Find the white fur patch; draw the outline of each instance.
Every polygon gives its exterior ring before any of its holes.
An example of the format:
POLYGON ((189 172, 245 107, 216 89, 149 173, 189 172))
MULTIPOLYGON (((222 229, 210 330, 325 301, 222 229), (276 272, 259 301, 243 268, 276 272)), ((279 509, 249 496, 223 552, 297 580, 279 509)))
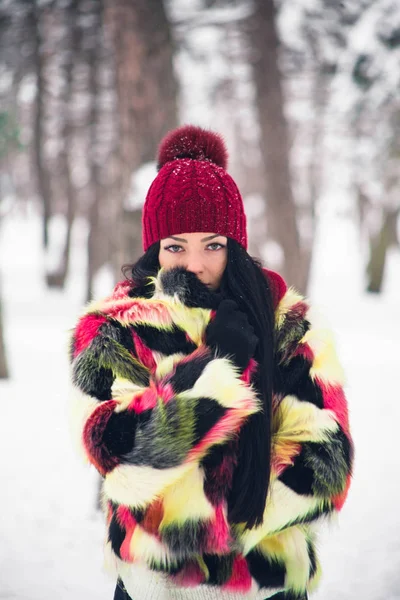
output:
POLYGON ((69 427, 74 445, 78 453, 81 455, 85 462, 89 462, 83 442, 83 432, 86 422, 93 412, 101 403, 97 399, 82 392, 79 388, 72 384, 71 385, 71 391, 69 399, 68 407, 69 427))
POLYGON ((112 387, 112 397, 118 404, 115 409, 115 412, 121 412, 127 409, 127 408, 132 401, 134 397, 137 393, 142 391, 147 388, 135 384, 129 380, 120 377, 116 377, 114 381, 112 387))

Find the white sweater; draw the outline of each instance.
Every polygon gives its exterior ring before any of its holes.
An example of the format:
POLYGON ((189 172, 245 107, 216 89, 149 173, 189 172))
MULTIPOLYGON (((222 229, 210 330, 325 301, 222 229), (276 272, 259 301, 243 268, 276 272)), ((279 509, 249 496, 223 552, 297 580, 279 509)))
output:
POLYGON ((217 586, 203 585, 187 588, 176 586, 161 573, 152 571, 143 566, 129 564, 120 562, 119 573, 123 581, 125 588, 132 600, 264 600, 283 590, 281 587, 274 590, 260 591, 256 585, 246 594, 226 591, 217 586))

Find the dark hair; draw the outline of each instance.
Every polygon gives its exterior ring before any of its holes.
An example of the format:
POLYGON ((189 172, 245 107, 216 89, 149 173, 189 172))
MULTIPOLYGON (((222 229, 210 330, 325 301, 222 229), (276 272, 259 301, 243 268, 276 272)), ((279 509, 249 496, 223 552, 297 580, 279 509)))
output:
MULTIPOLYGON (((263 273, 261 263, 250 256, 238 242, 228 238, 227 248, 228 252, 227 264, 221 283, 221 292, 223 297, 232 298, 247 315, 250 323, 254 329, 259 340, 254 357, 258 364, 258 368, 253 378, 253 383, 262 402, 262 411, 251 416, 241 430, 238 443, 237 462, 233 476, 231 489, 228 500, 228 513, 230 522, 245 523, 247 529, 262 523, 264 510, 269 487, 271 464, 271 435, 272 387, 274 363, 274 316, 272 298, 267 277, 263 273)), ((158 258, 160 242, 152 245, 142 257, 133 265, 125 265, 122 272, 135 283, 130 295, 134 296, 151 297, 153 290, 147 279, 150 275, 155 275, 160 267, 158 258)))
POLYGON ((259 340, 254 357, 259 365, 252 381, 262 402, 262 411, 251 416, 240 431, 238 450, 238 461, 234 473, 231 490, 228 500, 229 521, 239 523, 246 523, 247 529, 262 523, 264 510, 269 487, 271 464, 271 436, 272 390, 275 346, 274 341, 274 313, 271 292, 268 280, 262 270, 261 263, 250 256, 242 246, 228 237, 228 259, 221 286, 223 295, 235 300, 241 310, 245 312, 259 340))

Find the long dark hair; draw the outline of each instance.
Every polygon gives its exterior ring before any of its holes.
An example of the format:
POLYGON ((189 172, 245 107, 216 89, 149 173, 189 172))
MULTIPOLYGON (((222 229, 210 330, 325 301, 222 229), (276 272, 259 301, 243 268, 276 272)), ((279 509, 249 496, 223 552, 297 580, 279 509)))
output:
MULTIPOLYGON (((245 312, 259 340, 254 357, 259 366, 253 377, 253 383, 262 402, 262 411, 251 416, 241 430, 238 443, 237 462, 233 476, 231 490, 228 499, 228 515, 231 523, 245 523, 246 528, 251 528, 262 523, 264 510, 269 487, 271 464, 271 435, 272 387, 274 363, 274 313, 271 292, 268 281, 262 270, 261 263, 249 255, 244 248, 228 237, 227 247, 228 255, 227 264, 221 283, 221 296, 234 299, 241 310, 245 312)), ((150 297, 153 291, 146 281, 148 277, 157 273, 160 267, 158 258, 160 242, 152 245, 142 257, 133 265, 124 265, 123 274, 134 282, 131 295, 150 297)))

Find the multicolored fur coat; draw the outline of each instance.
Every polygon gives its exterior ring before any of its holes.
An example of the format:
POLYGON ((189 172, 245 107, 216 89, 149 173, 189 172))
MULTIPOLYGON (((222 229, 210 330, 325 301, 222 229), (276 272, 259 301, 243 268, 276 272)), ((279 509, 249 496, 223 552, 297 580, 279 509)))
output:
POLYGON ((296 597, 315 587, 320 572, 315 547, 315 525, 321 517, 340 510, 346 497, 351 474, 352 448, 342 374, 329 331, 319 326, 306 300, 270 275, 274 298, 277 347, 273 401, 273 455, 271 483, 262 525, 249 530, 227 522, 227 497, 235 461, 235 439, 247 417, 261 408, 250 381, 253 364, 241 375, 228 358, 215 355, 204 343, 204 331, 214 312, 196 301, 182 278, 174 280, 162 269, 154 280, 155 292, 151 298, 132 297, 129 281, 119 284, 109 299, 91 303, 73 331, 71 342, 74 429, 85 458, 93 464, 104 478, 103 489, 108 531, 106 549, 119 570, 131 562, 165 574, 179 586, 211 585, 245 594, 256 587, 263 590, 282 589, 296 597))

